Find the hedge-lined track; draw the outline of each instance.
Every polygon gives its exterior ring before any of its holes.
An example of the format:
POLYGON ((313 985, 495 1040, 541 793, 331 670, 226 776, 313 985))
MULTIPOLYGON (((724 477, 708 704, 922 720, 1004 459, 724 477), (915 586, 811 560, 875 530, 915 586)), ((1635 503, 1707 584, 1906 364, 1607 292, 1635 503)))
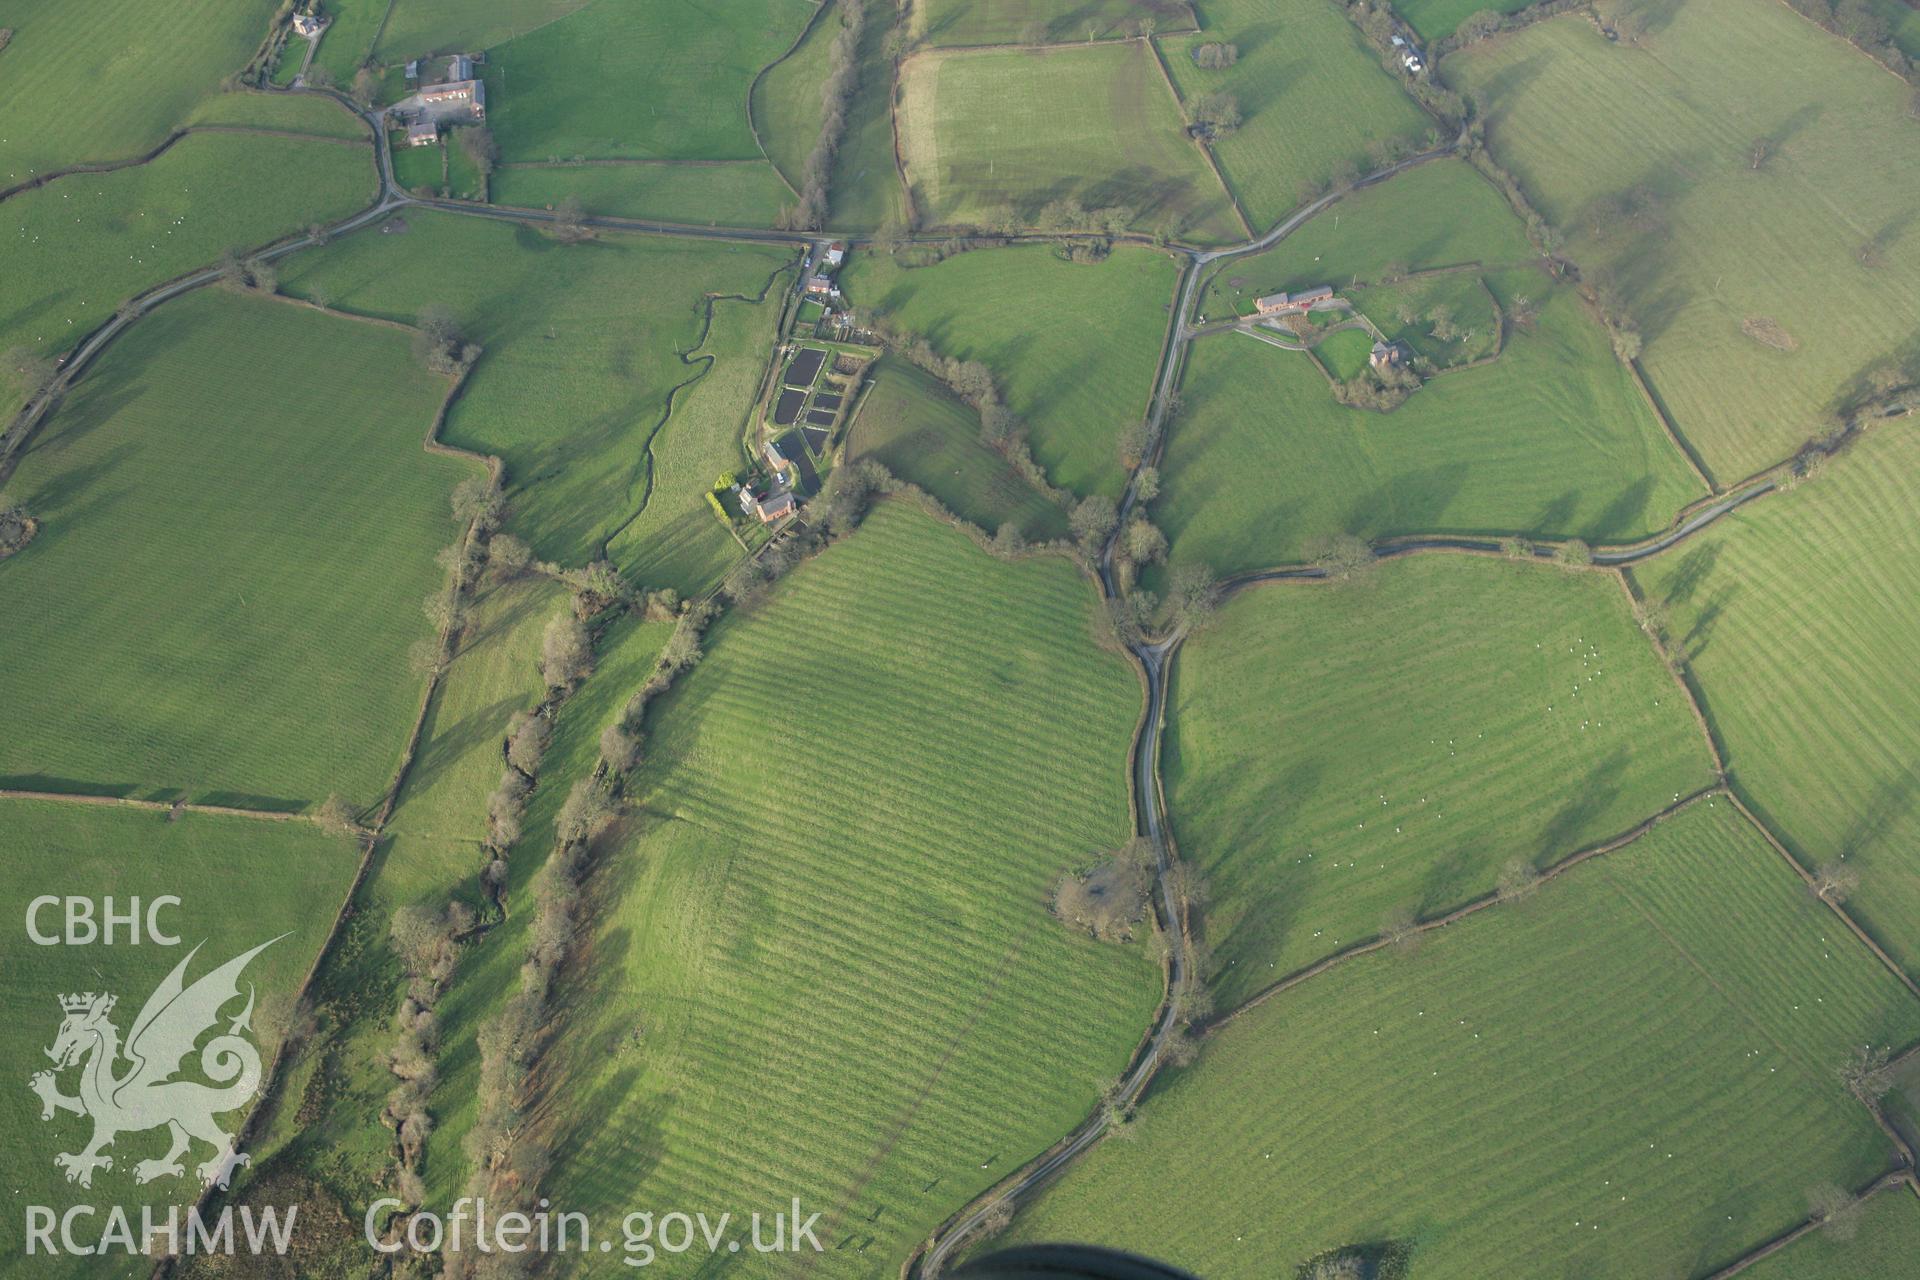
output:
POLYGON ((1070 566, 1054 558, 1003 565, 904 501, 881 503, 854 537, 795 569, 763 602, 730 614, 711 633, 708 657, 648 713, 648 760, 628 784, 637 812, 603 855, 591 957, 571 989, 572 1021, 548 1058, 559 1143, 549 1194, 593 1213, 628 1203, 640 1178, 661 1201, 769 1211, 794 1196, 823 1215, 817 1274, 873 1274, 890 1268, 952 1206, 1043 1147, 1093 1105, 1097 1082, 1123 1066, 1159 998, 1159 980, 1139 949, 1097 945, 1050 920, 1044 902, 1052 876, 1128 836, 1125 748, 1139 712, 1139 686, 1120 661, 1091 648, 1092 595, 1070 566))
POLYGON ((1831 920, 1730 805, 1700 803, 1626 848, 1585 864, 1518 904, 1484 912, 1443 931, 1410 957, 1384 952, 1361 958, 1222 1029, 1196 1068, 1176 1078, 1141 1111, 1136 1142, 1105 1142, 1018 1223, 1023 1238, 1088 1239, 1141 1249, 1211 1277, 1273 1276, 1326 1249, 1393 1240, 1411 1248, 1415 1274, 1434 1277, 1494 1275, 1522 1256, 1559 1259, 1582 1275, 1701 1273, 1804 1219, 1809 1184, 1864 1185, 1888 1167, 1892 1150, 1868 1114, 1842 1088, 1833 1068, 1859 1042, 1907 1044, 1920 1034, 1920 1006, 1831 920))
POLYGON ((408 647, 431 632, 418 604, 442 578, 433 553, 453 539, 446 496, 475 466, 422 452, 422 437, 449 385, 413 360, 406 335, 274 301, 204 291, 171 304, 117 341, 73 389, 22 458, 8 489, 43 521, 31 551, 0 566, 0 613, 9 619, 9 661, 0 668, 0 695, 20 728, 0 744, 0 771, 16 785, 204 799, 264 808, 301 808, 337 791, 356 805, 377 800, 416 714, 421 679, 408 667, 408 647))
POLYGON ((1601 575, 1442 554, 1383 562, 1352 584, 1259 587, 1234 596, 1215 624, 1183 645, 1173 680, 1162 771, 1181 849, 1213 882, 1204 928, 1218 958, 1216 986, 1226 1006, 1332 952, 1374 935, 1397 908, 1433 915, 1490 891, 1503 864, 1515 858, 1540 866, 1623 830, 1711 780, 1709 754, 1682 696, 1636 630, 1618 586, 1601 575))

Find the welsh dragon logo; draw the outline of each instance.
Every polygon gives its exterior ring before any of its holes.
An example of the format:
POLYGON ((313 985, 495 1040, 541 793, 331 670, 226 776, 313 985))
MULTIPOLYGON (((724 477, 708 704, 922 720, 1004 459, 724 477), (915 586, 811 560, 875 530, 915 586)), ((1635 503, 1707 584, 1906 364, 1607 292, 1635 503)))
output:
POLYGON ((52 1120, 58 1111, 92 1118, 93 1137, 81 1151, 54 1156, 69 1181, 90 1188, 95 1170, 113 1168, 113 1156, 102 1153, 120 1135, 166 1126, 172 1142, 164 1156, 137 1162, 134 1180, 143 1184, 165 1176, 181 1176, 194 1139, 210 1145, 214 1152, 195 1169, 202 1182, 226 1188, 234 1172, 251 1158, 236 1151, 234 1136, 222 1130, 213 1117, 242 1107, 256 1094, 263 1076, 258 1048, 242 1033, 249 1033, 255 995, 249 983, 245 1007, 199 1050, 200 1071, 215 1084, 175 1078, 204 1033, 219 1023, 221 1009, 240 995, 238 978, 249 962, 277 938, 245 952, 187 986, 183 977, 199 946, 189 953, 148 998, 123 1041, 110 1016, 118 999, 110 993, 61 996, 64 1018, 53 1046, 45 1051, 56 1067, 34 1074, 29 1085, 42 1101, 42 1121, 52 1120), (80 1071, 76 1096, 61 1094, 55 1074, 77 1066, 80 1071))

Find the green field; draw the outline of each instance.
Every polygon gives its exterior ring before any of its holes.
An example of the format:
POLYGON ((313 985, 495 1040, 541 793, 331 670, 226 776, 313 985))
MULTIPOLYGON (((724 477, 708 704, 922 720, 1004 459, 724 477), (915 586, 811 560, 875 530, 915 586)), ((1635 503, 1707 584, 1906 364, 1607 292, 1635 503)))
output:
POLYGON ((1913 316, 1920 311, 1920 231, 1910 214, 1920 201, 1920 133, 1902 120, 1910 90, 1849 46, 1768 0, 1688 0, 1660 5, 1643 48, 1609 42, 1580 15, 1553 19, 1447 58, 1441 69, 1452 85, 1488 98, 1488 147, 1516 175, 1545 218, 1567 235, 1567 251, 1591 278, 1612 277, 1645 340, 1644 371, 1681 431, 1723 483, 1766 467, 1826 430, 1821 418, 1868 370, 1888 357, 1912 358, 1913 316), (1758 171, 1750 164, 1756 140, 1771 148, 1758 171), (1622 217, 1622 195, 1637 212, 1622 217))
POLYGON ((847 110, 847 129, 839 149, 829 185, 829 226, 849 230, 870 230, 890 221, 905 222, 905 194, 895 166, 891 107, 894 87, 892 63, 885 53, 885 41, 898 13, 894 0, 868 0, 859 55, 862 74, 847 110))
POLYGON ((1423 45, 1452 35, 1465 19, 1481 12, 1514 13, 1528 7, 1527 0, 1400 0, 1394 11, 1415 31, 1423 45))
POLYGON ((1687 657, 1741 793, 1811 864, 1845 858, 1862 880, 1850 909, 1905 965, 1920 963, 1920 865, 1913 853, 1920 831, 1920 694, 1907 674, 1912 637, 1920 623, 1920 519, 1911 500, 1912 477, 1920 474, 1920 434, 1890 425, 1869 436, 1802 490, 1768 498, 1633 572, 1644 593, 1671 609, 1673 635, 1687 657))
POLYGON ((1230 1004, 1320 957, 1377 934, 1389 913, 1408 907, 1427 917, 1492 890, 1500 867, 1515 857, 1540 866, 1623 831, 1711 779, 1706 745, 1681 695, 1633 624, 1623 594, 1609 576, 1441 554, 1383 562, 1364 581, 1332 587, 1279 585, 1249 588, 1179 654, 1162 770, 1180 848, 1213 882, 1204 928, 1220 960, 1216 987, 1230 1004))
POLYGON ((1343 163, 1364 174, 1380 166, 1368 156, 1369 143, 1396 140, 1414 148, 1434 123, 1379 64, 1379 58, 1338 6, 1323 0, 1205 0, 1203 32, 1160 40, 1161 53, 1184 101, 1221 91, 1235 97, 1245 123, 1213 145, 1222 171, 1255 229, 1263 231, 1304 200, 1305 186, 1326 183, 1343 163), (1193 63, 1191 50, 1206 41, 1229 41, 1240 50, 1236 65, 1226 70, 1203 70, 1193 63))
POLYGON ((800 186, 805 160, 817 142, 824 113, 821 87, 828 74, 830 49, 842 26, 832 5, 822 5, 821 16, 811 23, 804 38, 784 59, 768 68, 752 89, 751 109, 753 123, 770 159, 791 185, 800 186))
POLYGON ((1141 35, 1141 21, 1148 20, 1161 32, 1191 30, 1195 24, 1192 8, 1182 0, 932 0, 913 6, 909 26, 915 37, 929 44, 951 46, 1079 41, 1141 35))
MULTIPOLYGON (((374 44, 391 7, 390 0, 321 0, 319 8, 330 20, 312 64, 331 73, 340 87, 349 87, 358 69, 373 56, 374 44)), ((297 60, 304 57, 304 41, 290 39, 283 57, 297 60)))
MULTIPOLYGON (((487 798, 502 774, 501 740, 512 713, 533 707, 545 691, 535 671, 541 632, 548 619, 565 607, 565 592, 549 580, 528 578, 483 588, 474 601, 471 625, 437 689, 414 764, 341 942, 318 978, 316 1004, 328 1031, 294 1062, 272 1134, 292 1164, 320 1181, 345 1207, 367 1202, 391 1159, 392 1132, 379 1119, 394 1079, 385 1062, 393 1039, 391 1016, 406 986, 386 939, 392 912, 406 903, 438 910, 452 895, 481 906, 478 885, 487 798)), ((330 1206, 307 1202, 302 1216, 321 1217, 330 1206)), ((349 1255, 364 1259, 364 1246, 355 1238, 349 1255)), ((452 1107, 447 1094, 438 1094, 435 1111, 452 1107)), ((462 1171, 456 1166, 435 1172, 456 1179, 462 1171)), ((540 852, 529 847, 528 860, 536 863, 540 852)))
POLYGON ((1346 380, 1354 378, 1368 367, 1370 352, 1375 340, 1364 328, 1355 327, 1341 330, 1330 334, 1315 346, 1315 355, 1337 379, 1346 380))
MULTIPOLYGON (((595 672, 562 706, 523 821, 524 834, 509 854, 508 916, 478 947, 466 950, 458 979, 436 1010, 444 1029, 434 1109, 436 1127, 427 1154, 428 1202, 447 1206, 464 1191, 472 1165, 462 1150, 462 1140, 473 1123, 479 1067, 476 1034, 519 986, 529 947, 529 928, 536 914, 531 883, 549 859, 554 840, 554 818, 574 782, 590 774, 598 759, 598 740, 603 728, 615 722, 627 700, 653 672, 659 651, 672 627, 664 623, 643 624, 630 617, 615 620, 597 646, 595 672)), ((535 629, 560 608, 557 598, 528 625, 535 629)), ((560 985, 558 999, 571 1001, 580 989, 576 973, 574 986, 560 985)))
POLYGON ((492 200, 497 204, 539 208, 555 207, 570 197, 578 199, 585 212, 703 226, 771 226, 783 206, 793 203, 793 195, 767 161, 755 160, 704 162, 616 162, 583 165, 542 163, 508 164, 496 169, 491 179, 492 200))
POLYGON ((759 305, 729 300, 716 304, 712 327, 696 358, 711 356, 710 368, 674 397, 672 416, 649 444, 652 473, 644 507, 609 542, 609 556, 634 580, 653 587, 670 586, 689 596, 713 586, 742 554, 741 547, 715 515, 705 496, 722 473, 741 469, 742 439, 772 347, 780 314, 775 299, 759 305))
POLYGON ((1052 877, 1129 835, 1125 749, 1140 709, 1140 685, 1123 663, 1091 646, 1092 591, 1064 559, 1002 564, 904 502, 883 502, 853 538, 794 570, 764 603, 728 615, 711 635, 706 659, 648 713, 648 761, 629 784, 634 814, 602 857, 590 968, 572 987, 572 1016, 549 1061, 554 1093, 582 1100, 554 1116, 557 1159, 543 1190, 594 1215, 627 1205, 642 1182, 657 1202, 769 1207, 793 1197, 822 1212, 820 1274, 880 1275, 955 1205, 1051 1142, 1094 1103, 1096 1084, 1125 1063, 1159 996, 1159 977, 1138 946, 1099 945, 1052 922, 1043 904, 1052 877), (1029 784, 1041 768, 1062 784, 1057 790, 1029 784))
POLYGON ((1255 297, 1278 291, 1300 291, 1328 283, 1345 294, 1354 284, 1378 282, 1391 266, 1410 272, 1477 263, 1490 269, 1538 260, 1501 194, 1464 162, 1448 159, 1422 164, 1378 185, 1356 191, 1294 231, 1269 250, 1226 260, 1210 268, 1199 311, 1216 319, 1228 312, 1250 313, 1255 297))
POLYGON ((1179 109, 1145 41, 1033 49, 919 53, 904 63, 898 120, 902 153, 923 226, 985 223, 1010 204, 1017 218, 1030 223, 1052 199, 1076 198, 1087 209, 1130 206, 1137 226, 1148 229, 1177 216, 1184 238, 1204 243, 1239 240, 1245 235, 1202 151, 1186 137, 1179 109))
POLYGON ((188 127, 213 126, 247 127, 359 141, 368 140, 368 125, 335 99, 315 94, 278 94, 250 91, 224 93, 201 101, 184 121, 188 127))
MULTIPOLYGON (((52 1157, 84 1148, 91 1125, 68 1113, 43 1123, 39 1098, 25 1087, 29 1076, 52 1065, 42 1051, 54 1043, 62 1020, 61 994, 103 990, 119 997, 110 1019, 125 1037, 150 994, 191 948, 204 947, 187 972, 188 983, 251 948, 285 933, 247 967, 242 988, 254 987, 253 1038, 265 1063, 287 1028, 295 992, 332 924, 359 861, 357 845, 324 836, 309 824, 152 812, 8 799, 0 801, 0 864, 8 868, 0 898, 12 935, 6 964, 0 967, 0 1004, 8 1029, 0 1060, 14 1086, 0 1093, 0 1138, 17 1159, 9 1184, 21 1203, 63 1207, 78 1202, 125 1205, 138 1229, 140 1204, 187 1204, 200 1189, 192 1174, 137 1185, 132 1174, 138 1161, 163 1156, 168 1144, 164 1130, 125 1131, 110 1149, 113 1169, 96 1172, 89 1191, 66 1184, 52 1157), (33 946, 23 932, 28 903, 40 895, 75 895, 97 900, 112 894, 116 911, 169 894, 181 900, 157 916, 162 927, 180 939, 179 946, 125 945, 123 933, 112 946, 33 946)), ((19 1262, 24 1250, 23 1215, 16 1211, 0 1221, 0 1245, 16 1274, 75 1276, 143 1275, 150 1269, 126 1258, 19 1262)), ((40 912, 39 928, 58 934, 62 926, 58 907, 40 912)), ((68 1070, 57 1079, 63 1094, 76 1093, 77 1072, 68 1070)), ((245 1116, 237 1110, 218 1117, 230 1133, 245 1116)), ((195 1165, 211 1154, 206 1144, 195 1143, 190 1160, 195 1165)))
POLYGON ((0 671, 0 698, 18 729, 0 744, 0 773, 19 786, 212 799, 258 807, 303 807, 336 791, 360 806, 376 801, 390 778, 417 706, 421 680, 408 666, 408 647, 431 632, 418 604, 443 577, 432 555, 454 537, 446 496, 475 466, 423 453, 420 441, 448 384, 413 361, 406 336, 277 302, 204 291, 171 303, 112 345, 33 441, 8 489, 44 522, 38 539, 0 567, 0 615, 9 618, 9 660, 0 671))
POLYGON ((430 53, 472 52, 506 42, 563 17, 585 6, 591 0, 394 0, 376 51, 383 61, 400 61, 430 53))
POLYGON ((395 147, 392 153, 392 171, 395 185, 408 193, 439 197, 445 165, 444 143, 424 147, 403 146, 395 147))
MULTIPOLYGON (((513 509, 508 525, 544 558, 581 566, 649 500, 647 443, 662 419, 671 389, 701 374, 696 358, 679 355, 697 346, 706 326, 707 294, 759 296, 790 256, 783 249, 607 234, 583 245, 564 246, 528 228, 448 214, 408 211, 403 235, 371 233, 338 241, 322 252, 299 255, 282 275, 287 291, 306 297, 321 288, 337 308, 408 320, 430 305, 448 306, 485 350, 442 432, 448 442, 503 457, 513 509)), ((694 477, 704 493, 713 476, 694 477)))
POLYGON ((1003 399, 1029 430, 1032 452, 1055 484, 1082 493, 1100 492, 1117 497, 1127 480, 1116 449, 1121 428, 1147 413, 1179 270, 1170 257, 1147 249, 1119 248, 1100 264, 1071 264, 1046 245, 962 253, 930 267, 906 269, 884 255, 859 251, 849 261, 840 281, 851 303, 883 313, 894 326, 926 337, 942 355, 983 362, 992 370, 1003 399))
POLYGON ((1745 1274, 1752 1280, 1869 1280, 1880 1277, 1897 1277, 1920 1256, 1920 1199, 1909 1189, 1894 1188, 1873 1197, 1861 1210, 1850 1240, 1830 1229, 1819 1231, 1794 1243, 1781 1253, 1762 1261, 1745 1274))
POLYGON ((1920 1007, 1812 901, 1785 866, 1725 804, 1694 808, 1628 848, 1583 866, 1515 908, 1496 908, 1446 930, 1413 956, 1377 953, 1314 980, 1212 1036, 1197 1067, 1178 1076, 1141 1111, 1137 1140, 1104 1142, 1016 1223, 1024 1238, 1090 1240, 1143 1250, 1215 1280, 1282 1275, 1316 1253, 1358 1244, 1397 1242, 1411 1250, 1411 1274, 1426 1278, 1535 1274, 1601 1277, 1704 1275, 1805 1218, 1807 1188, 1825 1182, 1859 1186, 1891 1165, 1890 1145, 1835 1077, 1835 1067, 1858 1042, 1906 1044, 1920 1034, 1920 1007))
POLYGON ((213 264, 226 249, 258 247, 316 221, 329 222, 353 213, 374 198, 375 176, 369 147, 244 133, 210 132, 187 135, 150 164, 103 174, 72 175, 0 202, 0 243, 5 243, 6 270, 0 273, 0 350, 19 344, 50 354, 63 352, 110 318, 121 301, 167 280, 213 264), (233 199, 234 183, 253 182, 243 199, 233 199))
POLYGON ((903 361, 890 358, 881 363, 848 440, 848 457, 874 459, 900 478, 919 485, 957 515, 994 534, 1004 522, 1012 522, 1030 542, 1066 536, 1066 512, 1045 497, 998 454, 980 441, 978 415, 925 372, 903 361))
POLYGON ((748 122, 748 90, 755 75, 794 43, 813 8, 806 0, 741 0, 720 12, 695 0, 652 0, 644 5, 601 0, 494 47, 484 68, 490 122, 505 160, 640 158, 653 159, 762 159, 748 122))
POLYGON ((1170 430, 1156 515, 1179 557, 1203 560, 1223 575, 1303 559, 1314 540, 1345 531, 1371 539, 1412 533, 1518 533, 1623 542, 1666 526, 1679 508, 1700 495, 1700 488, 1574 294, 1537 273, 1521 271, 1488 280, 1507 304, 1523 293, 1541 304, 1534 328, 1511 331, 1502 357, 1490 364, 1432 379, 1397 410, 1384 414, 1341 406, 1306 359, 1234 331, 1207 337, 1194 345, 1183 379, 1184 409, 1170 430))
POLYGON ((179 0, 157 17, 149 0, 106 0, 79 6, 60 0, 11 0, 0 23, 14 32, 0 60, 0 190, 30 179, 35 173, 77 164, 130 158, 153 147, 204 98, 216 92, 223 77, 241 70, 265 33, 274 6, 267 0, 179 0))

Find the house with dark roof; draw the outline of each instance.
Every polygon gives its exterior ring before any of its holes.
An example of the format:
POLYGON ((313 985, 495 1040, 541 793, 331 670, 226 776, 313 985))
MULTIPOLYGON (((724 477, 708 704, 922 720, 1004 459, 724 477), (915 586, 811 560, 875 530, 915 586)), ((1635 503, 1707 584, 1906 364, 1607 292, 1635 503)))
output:
POLYGON ((758 501, 757 505, 760 518, 763 523, 771 523, 793 513, 797 509, 793 494, 789 491, 781 491, 758 501))

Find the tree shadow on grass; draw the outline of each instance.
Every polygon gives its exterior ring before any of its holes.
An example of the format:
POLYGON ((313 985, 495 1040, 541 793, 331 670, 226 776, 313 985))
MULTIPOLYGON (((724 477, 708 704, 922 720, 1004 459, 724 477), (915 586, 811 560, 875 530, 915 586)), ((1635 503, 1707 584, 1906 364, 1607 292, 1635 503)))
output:
POLYGON ((1625 747, 1617 747, 1605 757, 1590 767, 1570 798, 1549 820, 1541 831, 1534 860, 1536 866, 1544 866, 1565 856, 1593 838, 1590 827, 1620 796, 1629 762, 1629 753, 1625 747))

